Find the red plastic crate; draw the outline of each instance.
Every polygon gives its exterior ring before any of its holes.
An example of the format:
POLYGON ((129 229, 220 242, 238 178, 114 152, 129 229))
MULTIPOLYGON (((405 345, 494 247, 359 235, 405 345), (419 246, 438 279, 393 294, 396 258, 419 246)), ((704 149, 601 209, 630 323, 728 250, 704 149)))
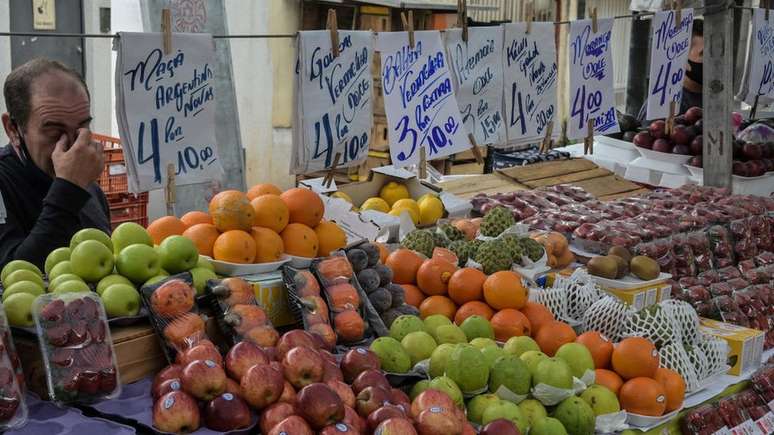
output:
POLYGON ((128 192, 127 171, 123 155, 123 151, 120 144, 120 139, 97 134, 92 134, 92 139, 102 144, 104 152, 104 168, 99 180, 99 184, 105 194, 123 193, 128 192))
POLYGON ((147 213, 148 193, 146 192, 137 195, 128 193, 107 195, 110 210, 111 224, 113 230, 120 224, 124 222, 134 222, 146 227, 148 223, 147 213))

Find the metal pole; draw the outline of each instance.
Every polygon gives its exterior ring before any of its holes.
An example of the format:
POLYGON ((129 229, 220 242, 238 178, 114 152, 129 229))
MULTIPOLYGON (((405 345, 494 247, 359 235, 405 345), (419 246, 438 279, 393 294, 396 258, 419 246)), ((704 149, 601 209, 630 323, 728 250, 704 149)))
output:
POLYGON ((733 36, 732 32, 733 16, 726 0, 707 0, 705 6, 705 16, 704 37, 705 43, 703 67, 704 143, 703 156, 704 184, 708 186, 731 187, 732 159, 732 135, 731 122, 733 83, 732 68, 733 52, 732 48, 733 36))

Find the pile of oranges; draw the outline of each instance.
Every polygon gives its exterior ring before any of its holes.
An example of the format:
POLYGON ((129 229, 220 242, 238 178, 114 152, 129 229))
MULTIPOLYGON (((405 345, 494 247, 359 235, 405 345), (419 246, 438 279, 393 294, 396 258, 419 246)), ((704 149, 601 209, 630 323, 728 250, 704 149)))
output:
POLYGON ((222 261, 241 264, 274 262, 280 260, 284 254, 309 258, 328 255, 332 251, 346 246, 346 235, 335 223, 323 221, 324 204, 317 194, 305 188, 293 188, 283 192, 273 184, 257 184, 244 193, 236 190, 226 190, 215 195, 210 201, 208 212, 191 211, 181 217, 165 216, 154 221, 146 228, 156 245, 171 235, 182 235, 194 241, 200 254, 222 261))

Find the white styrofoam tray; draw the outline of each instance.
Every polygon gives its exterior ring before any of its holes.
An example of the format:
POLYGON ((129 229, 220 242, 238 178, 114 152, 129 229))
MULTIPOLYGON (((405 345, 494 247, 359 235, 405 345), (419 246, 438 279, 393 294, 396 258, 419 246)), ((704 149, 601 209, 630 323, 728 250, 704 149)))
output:
POLYGON ((626 290, 652 286, 670 279, 672 275, 667 273, 661 272, 659 276, 656 279, 644 281, 630 275, 628 275, 621 279, 608 279, 592 275, 591 276, 598 284, 604 287, 609 288, 622 289, 626 290))
POLYGON ((276 262, 243 264, 227 262, 218 260, 205 256, 212 264, 217 274, 225 276, 241 276, 255 274, 266 273, 278 270, 282 265, 292 260, 289 255, 283 255, 282 259, 276 262))

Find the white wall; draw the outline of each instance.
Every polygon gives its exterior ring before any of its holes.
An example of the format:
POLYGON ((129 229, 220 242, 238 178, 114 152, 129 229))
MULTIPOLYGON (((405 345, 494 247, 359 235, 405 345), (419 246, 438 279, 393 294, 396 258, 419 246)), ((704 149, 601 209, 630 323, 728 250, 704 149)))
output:
MULTIPOLYGON (((0 37, 0 83, 4 83, 5 77, 11 72, 11 52, 10 37, 0 37)), ((0 31, 4 31, 6 32, 10 30, 9 4, 9 0, 0 0, 0 31)), ((9 141, 2 127, 0 127, 0 146, 3 146, 9 141)), ((4 98, 0 94, 0 113, 4 113, 6 110, 4 98)))
MULTIPOLYGON (((92 96, 92 102, 91 109, 93 120, 91 128, 93 132, 107 135, 111 135, 112 92, 110 75, 111 71, 111 47, 112 43, 110 38, 86 38, 84 44, 84 59, 86 75, 85 79, 92 96)), ((111 8, 111 0, 85 0, 83 4, 83 20, 85 33, 100 33, 100 19, 99 12, 100 8, 111 8)))

